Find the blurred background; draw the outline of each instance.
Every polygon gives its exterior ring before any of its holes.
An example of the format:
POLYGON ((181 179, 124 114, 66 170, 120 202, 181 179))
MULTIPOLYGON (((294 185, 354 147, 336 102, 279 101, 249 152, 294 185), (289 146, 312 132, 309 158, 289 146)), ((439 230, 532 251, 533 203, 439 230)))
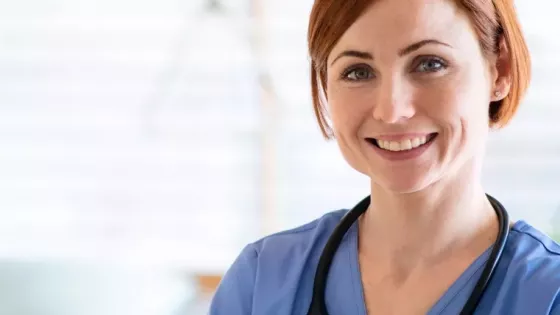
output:
MULTIPOLYGON (((255 0, 5 0, 0 2, 0 315, 104 315, 121 314, 150 315, 205 314, 214 286, 244 245, 268 234, 305 223, 328 211, 350 207, 368 192, 368 180, 347 167, 334 142, 324 142, 316 125, 310 101, 306 39, 307 18, 313 1, 255 0)), ((515 219, 524 219, 553 236, 560 233, 560 91, 557 78, 560 68, 560 21, 556 15, 560 2, 545 0, 516 0, 534 62, 534 79, 518 116, 509 127, 493 134, 489 145, 484 180, 489 192, 501 199, 515 219)))

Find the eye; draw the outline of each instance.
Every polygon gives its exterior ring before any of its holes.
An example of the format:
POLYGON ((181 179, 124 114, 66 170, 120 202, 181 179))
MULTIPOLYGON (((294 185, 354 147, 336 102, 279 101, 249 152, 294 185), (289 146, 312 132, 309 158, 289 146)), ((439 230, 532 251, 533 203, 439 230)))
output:
POLYGON ((436 57, 429 57, 421 60, 417 67, 416 67, 414 71, 417 72, 437 72, 447 68, 447 64, 441 59, 436 57))
POLYGON ((370 67, 362 65, 363 66, 358 66, 352 67, 343 72, 342 77, 344 80, 351 81, 363 81, 371 79, 373 77, 373 73, 370 67))

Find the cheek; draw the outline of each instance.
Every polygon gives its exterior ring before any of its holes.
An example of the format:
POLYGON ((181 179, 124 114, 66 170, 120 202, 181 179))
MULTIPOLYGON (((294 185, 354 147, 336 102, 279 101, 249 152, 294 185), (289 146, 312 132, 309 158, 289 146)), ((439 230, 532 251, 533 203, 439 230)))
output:
POLYGON ((472 84, 465 84, 462 89, 459 89, 456 94, 455 104, 456 115, 461 121, 465 133, 469 135, 469 137, 479 137, 488 132, 489 122, 489 105, 490 101, 487 94, 486 84, 484 84, 484 80, 480 80, 480 75, 477 81, 475 77, 469 82, 472 84))
POLYGON ((425 86, 421 88, 421 99, 418 103, 423 104, 422 111, 428 116, 444 127, 456 129, 465 121, 472 125, 482 124, 487 126, 489 102, 485 96, 485 85, 481 80, 465 74, 465 75, 443 80, 438 82, 434 82, 431 86, 425 86))
POLYGON ((367 101, 368 97, 365 92, 357 89, 338 88, 333 86, 328 94, 328 110, 336 133, 340 134, 345 137, 350 137, 349 133, 356 134, 367 117, 368 106, 367 101))
POLYGON ((332 124, 335 139, 342 154, 351 167, 360 172, 367 175, 368 171, 367 162, 361 152, 360 136, 365 117, 367 116, 367 107, 362 94, 346 89, 342 89, 330 88, 330 92, 327 96, 328 102, 328 109, 332 124))
POLYGON ((442 131, 442 144, 445 148, 441 153, 441 158, 446 160, 450 163, 460 156, 464 155, 464 159, 478 154, 479 150, 483 148, 483 144, 488 132, 488 112, 489 102, 485 93, 485 86, 483 81, 478 78, 478 82, 474 78, 467 77, 451 81, 449 81, 445 84, 440 84, 435 93, 430 93, 427 100, 424 104, 432 104, 429 115, 439 126, 442 131))

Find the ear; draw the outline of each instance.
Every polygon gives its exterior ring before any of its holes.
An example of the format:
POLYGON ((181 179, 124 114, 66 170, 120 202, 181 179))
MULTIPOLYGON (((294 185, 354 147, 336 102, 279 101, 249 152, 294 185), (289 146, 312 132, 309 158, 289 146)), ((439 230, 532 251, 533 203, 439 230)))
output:
POLYGON ((502 101, 509 93, 511 88, 512 77, 511 73, 512 71, 512 67, 510 55, 510 52, 506 43, 504 36, 502 35, 499 40, 498 46, 499 48, 497 55, 495 57, 494 62, 492 66, 492 73, 493 85, 491 98, 492 102, 502 101))

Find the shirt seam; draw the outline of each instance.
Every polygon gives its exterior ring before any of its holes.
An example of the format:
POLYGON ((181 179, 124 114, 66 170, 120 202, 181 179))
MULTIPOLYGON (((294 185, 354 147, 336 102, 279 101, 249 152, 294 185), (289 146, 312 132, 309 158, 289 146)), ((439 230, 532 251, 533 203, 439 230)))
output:
POLYGON ((552 250, 545 244, 536 236, 531 233, 525 231, 517 230, 512 230, 512 232, 515 232, 519 234, 528 236, 529 237, 538 243, 549 253, 555 255, 560 256, 560 252, 552 250))
MULTIPOLYGON (((259 267, 257 261, 259 256, 259 252, 255 246, 249 245, 245 250, 250 250, 254 253, 248 252, 252 254, 247 256, 246 261, 249 260, 249 266, 252 266, 251 270, 252 282, 252 289, 250 293, 250 299, 251 311, 255 310, 255 293, 257 282, 256 280, 258 272, 259 267)), ((245 281, 239 277, 239 273, 235 273, 235 276, 238 283, 242 283, 245 281)))

